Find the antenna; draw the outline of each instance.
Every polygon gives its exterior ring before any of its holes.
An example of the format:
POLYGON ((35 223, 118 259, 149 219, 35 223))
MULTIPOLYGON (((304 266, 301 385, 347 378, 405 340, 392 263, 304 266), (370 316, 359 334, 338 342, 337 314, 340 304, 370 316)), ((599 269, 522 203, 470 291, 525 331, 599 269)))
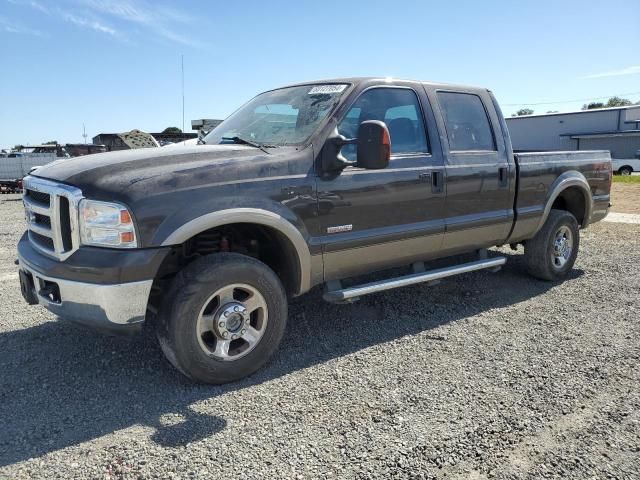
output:
POLYGON ((184 134, 185 112, 185 104, 184 83, 184 56, 182 53, 181 58, 181 63, 182 85, 182 131, 184 134))
POLYGON ((84 138, 84 143, 87 144, 87 136, 84 122, 83 125, 83 135, 82 135, 84 138))

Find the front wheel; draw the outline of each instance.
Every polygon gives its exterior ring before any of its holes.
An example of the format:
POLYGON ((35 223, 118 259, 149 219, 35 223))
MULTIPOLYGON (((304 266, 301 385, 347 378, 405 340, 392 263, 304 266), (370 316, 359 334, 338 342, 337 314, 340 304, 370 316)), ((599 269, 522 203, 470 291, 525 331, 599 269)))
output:
POLYGON ((626 166, 619 168, 618 172, 620 175, 624 175, 626 176, 631 175, 633 171, 631 167, 627 166, 626 166))
POLYGON ((173 281, 160 312, 157 332, 160 344, 168 360, 180 371, 193 380, 205 383, 218 384, 234 381, 249 375, 265 364, 278 347, 286 327, 287 311, 287 301, 284 289, 277 275, 263 263, 253 258, 233 253, 219 253, 198 259, 183 269, 173 281))
POLYGON ((533 276, 540 279, 552 281, 564 278, 573 267, 579 250, 579 227, 576 218, 569 212, 562 210, 551 210, 546 222, 538 233, 525 243, 525 260, 528 272, 533 276))

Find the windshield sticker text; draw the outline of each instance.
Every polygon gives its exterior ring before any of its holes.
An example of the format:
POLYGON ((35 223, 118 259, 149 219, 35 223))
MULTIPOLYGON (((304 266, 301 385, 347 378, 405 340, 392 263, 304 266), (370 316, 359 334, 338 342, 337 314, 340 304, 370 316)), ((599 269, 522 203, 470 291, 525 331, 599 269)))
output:
POLYGON ((348 85, 342 84, 331 84, 329 85, 319 85, 312 87, 308 93, 309 95, 316 94, 328 94, 339 93, 343 91, 348 85))

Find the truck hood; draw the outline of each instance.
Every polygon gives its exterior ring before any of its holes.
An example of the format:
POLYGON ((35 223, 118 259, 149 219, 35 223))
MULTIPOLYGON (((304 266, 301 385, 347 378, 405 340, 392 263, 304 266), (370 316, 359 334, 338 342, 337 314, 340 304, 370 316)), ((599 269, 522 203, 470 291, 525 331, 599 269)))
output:
POLYGON ((46 165, 33 172, 35 176, 58 181, 81 188, 86 197, 96 193, 100 197, 108 196, 119 197, 123 195, 128 197, 156 193, 160 190, 186 188, 223 180, 238 180, 258 175, 257 171, 277 155, 269 155, 254 147, 233 144, 231 145, 209 145, 177 146, 173 148, 150 148, 110 152, 59 160, 46 165))

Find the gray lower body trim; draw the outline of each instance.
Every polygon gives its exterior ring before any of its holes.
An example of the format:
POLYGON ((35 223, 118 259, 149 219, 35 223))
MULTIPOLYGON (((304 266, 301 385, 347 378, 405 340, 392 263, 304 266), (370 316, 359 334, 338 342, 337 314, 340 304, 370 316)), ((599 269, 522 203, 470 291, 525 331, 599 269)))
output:
POLYGON ((128 283, 104 285, 79 282, 48 277, 41 274, 19 258, 20 268, 32 275, 39 304, 60 317, 103 330, 119 331, 130 327, 136 329, 145 319, 147 304, 153 281, 149 280, 128 283), (60 301, 54 301, 38 292, 47 281, 56 284, 59 290, 60 301))
POLYGON ((497 210, 452 217, 446 218, 446 232, 449 233, 485 227, 492 226, 500 228, 506 222, 511 222, 513 218, 513 210, 497 210))
POLYGON ((362 247, 324 253, 324 271, 325 281, 345 278, 391 267, 404 265, 419 261, 429 260, 437 256, 442 246, 443 233, 438 234, 376 244, 362 247))
POLYGON ((412 239, 422 237, 427 237, 444 233, 444 219, 436 219, 407 225, 397 225, 386 227, 371 228, 359 231, 353 231, 322 236, 314 238, 314 243, 322 244, 325 254, 330 253, 358 248, 364 248, 371 247, 375 245, 412 239))
POLYGON ((517 217, 512 233, 505 243, 514 243, 531 238, 534 234, 544 213, 544 204, 517 208, 517 217))
POLYGON ((466 251, 502 244, 507 237, 513 225, 513 210, 503 209, 450 217, 446 219, 445 233, 441 255, 447 256, 466 251))

